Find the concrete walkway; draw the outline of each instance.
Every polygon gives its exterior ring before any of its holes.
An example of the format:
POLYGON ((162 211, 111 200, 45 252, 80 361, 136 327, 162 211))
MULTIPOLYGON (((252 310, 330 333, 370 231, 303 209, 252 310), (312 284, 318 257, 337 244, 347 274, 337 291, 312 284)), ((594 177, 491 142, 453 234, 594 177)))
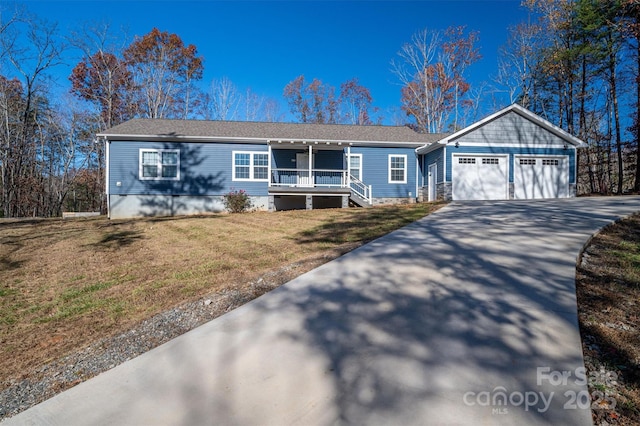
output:
POLYGON ((640 197, 626 198, 590 198, 528 202, 455 203, 428 217, 331 262, 234 311, 69 390, 3 423, 7 425, 44 424, 66 425, 109 424, 254 424, 258 425, 393 424, 519 424, 591 425, 576 312, 575 263, 579 251, 593 233, 617 218, 640 210, 640 197))

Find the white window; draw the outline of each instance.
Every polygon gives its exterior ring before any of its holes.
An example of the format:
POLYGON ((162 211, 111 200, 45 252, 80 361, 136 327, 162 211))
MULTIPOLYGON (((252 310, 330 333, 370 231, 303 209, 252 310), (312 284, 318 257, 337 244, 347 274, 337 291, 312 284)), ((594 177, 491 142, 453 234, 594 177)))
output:
POLYGON ((139 178, 142 180, 179 180, 180 160, 180 151, 174 149, 170 150, 162 149, 140 149, 139 178))
POLYGON ((268 181, 268 153, 260 152, 239 152, 233 151, 233 181, 268 181))
POLYGON ((519 160, 519 164, 522 165, 536 165, 536 159, 526 158, 520 158, 519 160))
POLYGON ((557 159, 543 159, 542 161, 542 165, 553 166, 558 166, 559 164, 559 160, 557 159))
POLYGON ((407 183, 407 155, 389 155, 389 170, 388 179, 389 183, 407 183))
POLYGON ((362 154, 349 154, 349 167, 351 175, 359 180, 362 180, 362 154))

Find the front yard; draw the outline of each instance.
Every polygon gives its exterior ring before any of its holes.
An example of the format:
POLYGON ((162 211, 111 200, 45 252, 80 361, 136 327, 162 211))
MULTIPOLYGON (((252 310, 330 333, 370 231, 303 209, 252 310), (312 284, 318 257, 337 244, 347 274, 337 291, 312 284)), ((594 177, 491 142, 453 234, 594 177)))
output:
POLYGON ((110 221, 104 218, 63 220, 59 219, 0 220, 0 391, 15 382, 29 377, 42 366, 103 338, 120 334, 157 314, 190 301, 215 299, 217 295, 225 295, 228 305, 218 310, 222 313, 362 244, 412 222, 442 205, 414 204, 363 209, 340 209, 268 213, 260 212, 233 215, 125 220, 110 221), (261 285, 263 276, 269 276, 270 285, 261 285))

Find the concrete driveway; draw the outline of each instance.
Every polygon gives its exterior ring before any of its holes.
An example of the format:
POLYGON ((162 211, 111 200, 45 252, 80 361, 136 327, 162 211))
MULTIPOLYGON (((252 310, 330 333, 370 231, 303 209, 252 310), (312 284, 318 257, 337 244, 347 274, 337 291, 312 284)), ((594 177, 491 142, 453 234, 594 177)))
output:
POLYGON ((11 424, 269 424, 472 424, 591 424, 591 420, 577 320, 575 289, 575 264, 578 253, 594 232, 620 217, 640 210, 640 197, 626 198, 586 198, 551 201, 455 203, 428 217, 331 262, 234 311, 69 390, 5 422, 11 424))

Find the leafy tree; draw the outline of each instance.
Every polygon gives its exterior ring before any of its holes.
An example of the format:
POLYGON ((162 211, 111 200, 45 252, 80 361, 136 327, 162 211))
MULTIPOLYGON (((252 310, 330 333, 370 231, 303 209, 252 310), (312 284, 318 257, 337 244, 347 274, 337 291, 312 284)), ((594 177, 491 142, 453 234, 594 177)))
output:
POLYGON ((341 88, 339 102, 344 110, 343 119, 346 123, 358 125, 366 125, 373 124, 370 114, 370 111, 373 99, 368 88, 360 85, 357 78, 353 78, 341 84, 341 88))
POLYGON ((197 48, 193 45, 185 46, 182 40, 178 35, 160 31, 154 27, 151 32, 142 37, 137 38, 131 45, 124 50, 124 59, 133 77, 134 87, 139 113, 142 117, 155 118, 167 118, 171 117, 188 118, 192 111, 192 95, 194 91, 193 83, 202 78, 203 68, 203 58, 197 54, 197 48))
POLYGON ((302 74, 286 85, 284 89, 284 97, 288 101, 291 111, 298 119, 301 123, 333 124, 338 123, 338 101, 335 97, 335 88, 329 85, 324 84, 318 79, 313 79, 311 83, 305 84, 304 76, 302 74))
POLYGON ((426 132, 442 132, 449 125, 455 129, 459 127, 459 107, 469 107, 471 102, 465 96, 471 86, 465 79, 466 69, 480 58, 479 50, 475 47, 478 40, 478 32, 466 32, 466 27, 451 27, 444 31, 432 31, 425 29, 413 35, 410 43, 404 44, 398 54, 400 61, 392 61, 392 70, 402 84, 401 95, 402 108, 406 115, 414 119, 419 130, 426 132))
POLYGON ((132 104, 131 91, 133 84, 132 75, 127 68, 126 64, 113 53, 99 51, 88 57, 84 57, 73 69, 69 78, 72 84, 71 93, 82 99, 90 102, 96 105, 100 112, 100 118, 102 122, 101 129, 109 128, 126 120, 131 117, 135 108, 132 104))

